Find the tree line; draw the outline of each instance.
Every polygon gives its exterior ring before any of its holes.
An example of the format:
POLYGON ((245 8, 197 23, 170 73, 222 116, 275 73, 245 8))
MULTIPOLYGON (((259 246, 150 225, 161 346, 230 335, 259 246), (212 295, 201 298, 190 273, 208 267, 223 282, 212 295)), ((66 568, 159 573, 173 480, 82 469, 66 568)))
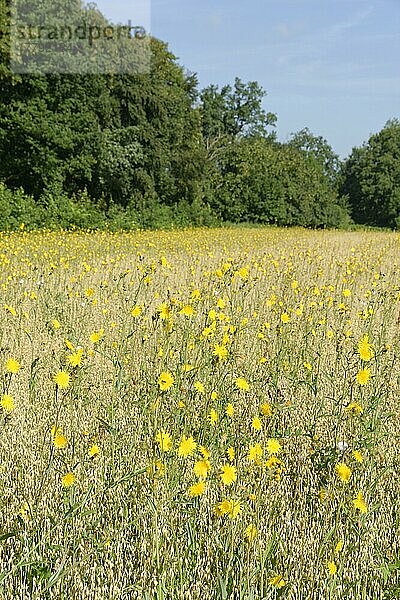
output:
MULTIPOLYGON (((243 82, 239 77, 230 85, 199 88, 197 77, 179 64, 165 42, 150 38, 151 62, 149 73, 125 74, 106 73, 98 74, 17 74, 10 69, 10 0, 0 0, 0 229, 18 228, 23 222, 27 227, 162 227, 244 222, 312 227, 345 227, 352 223, 393 227, 400 226, 400 121, 393 119, 342 162, 326 140, 305 128, 291 136, 287 143, 278 142, 275 131, 277 116, 263 108, 265 92, 257 82, 243 82)), ((80 19, 109 23, 94 6, 82 7, 80 0, 68 0, 68 11, 80 19)), ((127 53, 133 40, 125 39, 127 53)))

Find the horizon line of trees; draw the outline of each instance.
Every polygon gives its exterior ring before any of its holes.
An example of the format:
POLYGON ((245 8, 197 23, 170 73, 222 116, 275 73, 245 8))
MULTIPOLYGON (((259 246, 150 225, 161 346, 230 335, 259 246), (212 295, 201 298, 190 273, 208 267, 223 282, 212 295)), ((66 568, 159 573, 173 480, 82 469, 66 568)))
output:
MULTIPOLYGON (((23 223, 28 227, 161 227, 245 222, 312 227, 345 227, 352 223, 396 228, 400 226, 400 120, 393 119, 342 162, 324 137, 315 135, 306 128, 292 135, 287 143, 277 142, 275 130, 277 115, 262 108, 265 92, 257 82, 244 82, 237 77, 232 85, 209 86, 199 91, 196 74, 185 71, 163 41, 151 37, 151 67, 148 74, 17 74, 10 69, 10 0, 0 0, 0 205, 0 229, 15 229, 23 223)), ((68 9, 77 22, 110 24, 93 4, 83 8, 81 0, 68 0, 68 9)), ((41 0, 41 4, 54 7, 54 1, 41 0)), ((132 40, 126 39, 125 51, 129 51, 132 40)), ((57 23, 57 15, 53 11, 53 24, 57 23)))

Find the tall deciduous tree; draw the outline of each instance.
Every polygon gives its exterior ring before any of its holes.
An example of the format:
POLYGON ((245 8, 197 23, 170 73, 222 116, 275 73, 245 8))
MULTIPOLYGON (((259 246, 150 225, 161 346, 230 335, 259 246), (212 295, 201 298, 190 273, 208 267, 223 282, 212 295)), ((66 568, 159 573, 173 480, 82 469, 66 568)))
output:
MULTIPOLYGON (((142 206, 143 200, 170 205, 183 201, 189 204, 199 200, 204 156, 199 110, 194 105, 197 94, 197 80, 179 65, 165 43, 155 39, 150 40, 152 58, 149 72, 120 74, 51 73, 13 75, 8 67, 9 59, 8 36, 0 38, 0 178, 11 188, 22 187, 37 198, 45 191, 53 190, 73 195, 85 189, 94 200, 104 197, 107 206, 114 202, 126 207, 133 200, 142 206)), ((70 17, 74 23, 90 21, 104 26, 109 22, 94 8, 84 8, 79 0, 69 0, 70 17)), ((123 39, 121 50, 126 61, 136 48, 134 39, 123 39)), ((62 16, 52 10, 49 19, 52 28, 65 25, 62 16)), ((0 16, 8 23, 8 0, 0 0, 0 16)), ((80 65, 78 58, 71 52, 75 67, 80 65)))
POLYGON ((326 176, 331 181, 333 185, 337 184, 341 163, 339 157, 334 151, 326 139, 321 136, 316 136, 307 127, 291 135, 291 138, 288 143, 289 146, 296 148, 315 160, 321 165, 326 176))
POLYGON ((202 120, 203 136, 207 141, 222 136, 229 136, 234 138, 238 136, 272 136, 269 127, 275 126, 277 118, 275 114, 268 112, 263 108, 262 103, 266 93, 260 85, 254 81, 246 83, 242 82, 240 78, 236 78, 233 87, 226 85, 220 88, 214 85, 209 86, 202 90, 200 97, 200 109, 202 120))
POLYGON ((389 120, 380 132, 371 136, 368 142, 361 147, 354 148, 343 169, 343 180, 341 188, 342 193, 348 195, 353 218, 357 222, 372 225, 396 227, 400 227, 400 121, 396 119, 389 120))

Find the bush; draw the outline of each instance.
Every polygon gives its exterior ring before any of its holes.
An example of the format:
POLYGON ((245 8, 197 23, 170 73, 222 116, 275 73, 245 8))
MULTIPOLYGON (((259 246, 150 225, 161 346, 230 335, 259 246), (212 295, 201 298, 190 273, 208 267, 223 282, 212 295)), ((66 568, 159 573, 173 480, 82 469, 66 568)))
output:
POLYGON ((254 223, 310 227, 339 227, 348 223, 349 219, 345 202, 338 199, 336 190, 327 177, 320 163, 297 149, 258 138, 249 138, 239 140, 229 145, 220 157, 213 178, 213 186, 210 191, 210 202, 222 219, 236 223, 245 221, 254 223))
POLYGON ((182 201, 172 206, 162 205, 155 194, 137 195, 133 197, 126 207, 113 203, 106 209, 104 200, 94 203, 86 190, 70 197, 66 195, 57 183, 53 182, 36 201, 21 189, 15 190, 8 189, 4 184, 0 182, 0 230, 16 230, 22 226, 27 229, 47 228, 52 229, 107 229, 112 230, 153 229, 167 229, 194 226, 210 226, 217 225, 218 221, 212 211, 201 199, 195 200, 192 204, 182 201))
POLYGON ((38 205, 41 211, 46 215, 42 225, 52 229, 68 229, 72 228, 87 229, 96 229, 105 227, 106 223, 106 216, 104 211, 100 205, 93 202, 85 190, 69 198, 56 183, 41 195, 38 201, 38 205))
POLYGON ((41 208, 37 206, 33 198, 25 193, 22 189, 12 190, 8 189, 4 183, 0 182, 0 230, 6 231, 9 230, 16 230, 22 226, 31 229, 40 227, 44 218, 44 212, 41 208))

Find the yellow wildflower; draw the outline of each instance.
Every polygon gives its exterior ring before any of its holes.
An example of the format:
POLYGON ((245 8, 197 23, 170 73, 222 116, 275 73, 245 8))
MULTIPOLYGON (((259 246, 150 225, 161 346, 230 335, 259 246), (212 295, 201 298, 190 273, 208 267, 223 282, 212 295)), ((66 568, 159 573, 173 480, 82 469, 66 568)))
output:
POLYGON ((227 416, 232 417, 233 417, 234 413, 234 407, 232 403, 228 403, 226 406, 226 409, 225 409, 227 416))
POLYGON ((358 463, 362 463, 364 459, 363 456, 360 451, 356 450, 355 449, 352 453, 352 454, 354 458, 358 463))
POLYGON ((169 433, 163 430, 159 430, 156 435, 156 441, 159 445, 161 451, 167 452, 171 450, 172 446, 172 439, 169 433))
POLYGON ((88 454, 90 458, 94 458, 100 454, 100 449, 98 445, 95 444, 91 446, 88 451, 88 454))
POLYGON ((67 472, 62 478, 62 485, 64 488, 68 488, 72 487, 75 483, 76 479, 75 475, 71 472, 67 472))
POLYGON ((17 374, 21 367, 20 363, 16 360, 14 358, 10 358, 6 360, 5 364, 5 368, 8 373, 17 374))
POLYGON ((334 561, 330 561, 327 563, 327 567, 330 575, 335 575, 337 571, 337 567, 334 561))
POLYGON ((209 460, 205 458, 203 458, 203 460, 196 461, 193 468, 194 474, 200 479, 206 479, 210 470, 211 466, 209 460))
POLYGON ((351 401, 345 408, 345 411, 350 414, 357 415, 359 415, 363 413, 363 406, 359 403, 355 401, 351 401))
POLYGON ((367 503, 365 501, 363 495, 361 491, 359 491, 357 496, 353 501, 354 507, 360 511, 362 513, 367 513, 368 509, 367 503))
POLYGON ((54 377, 54 382, 56 383, 58 387, 62 389, 66 389, 69 387, 70 383, 70 376, 68 372, 64 371, 59 371, 54 377))
POLYGON ((65 449, 68 444, 68 440, 67 439, 62 433, 59 429, 55 435, 53 439, 53 443, 55 448, 60 449, 65 449))
POLYGON ((350 468, 344 463, 338 463, 335 468, 336 473, 339 478, 342 482, 348 483, 352 474, 352 472, 350 468))
POLYGON ((196 443, 193 438, 194 437, 190 437, 182 436, 178 449, 178 455, 183 457, 187 457, 193 454, 193 453, 196 448, 196 443))
POLYGON ((368 383, 371 377, 371 373, 370 369, 366 368, 365 369, 361 369, 357 374, 356 376, 356 380, 359 385, 364 385, 368 383))
POLYGON ((238 389, 242 391, 249 391, 250 387, 250 384, 244 378, 240 377, 235 380, 235 383, 238 389))
POLYGON ((0 404, 3 409, 6 413, 11 413, 15 408, 14 398, 10 395, 8 394, 4 394, 1 399, 0 404))
POLYGON ((158 385, 159 385, 161 391, 167 391, 171 388, 174 383, 174 378, 170 372, 162 372, 159 377, 158 381, 158 385))
POLYGON ((222 466, 222 473, 220 474, 221 482, 225 485, 229 486, 231 485, 236 481, 237 477, 236 467, 233 465, 227 464, 222 466))
POLYGON ((268 453, 271 455, 276 455, 280 453, 282 449, 282 447, 279 441, 273 438, 271 438, 267 440, 267 445, 266 443, 268 453))
POLYGON ((245 532, 245 536, 249 542, 253 542, 257 536, 258 531, 256 526, 254 524, 250 524, 246 529, 245 532))
POLYGON ((194 497, 200 496, 201 495, 205 492, 206 484, 204 481, 200 481, 190 487, 188 491, 189 496, 194 497))
POLYGON ((269 584, 274 587, 278 589, 282 588, 286 585, 286 581, 284 579, 282 575, 276 575, 269 580, 269 584))
POLYGON ((372 346, 369 341, 368 334, 365 334, 361 339, 358 344, 358 350, 361 360, 365 361, 366 362, 370 361, 373 357, 373 350, 372 346))

